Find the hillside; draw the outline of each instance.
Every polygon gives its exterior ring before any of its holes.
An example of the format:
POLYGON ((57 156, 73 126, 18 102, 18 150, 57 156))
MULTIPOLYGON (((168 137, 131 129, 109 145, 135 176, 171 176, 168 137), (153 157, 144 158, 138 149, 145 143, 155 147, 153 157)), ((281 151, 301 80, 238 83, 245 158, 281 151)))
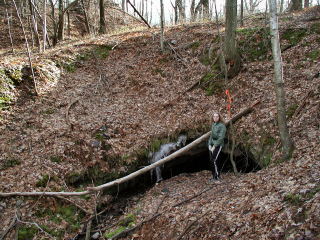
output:
MULTIPOLYGON (((43 55, 34 55, 33 61, 37 76, 37 86, 41 96, 34 96, 27 60, 22 57, 3 57, 0 64, 1 84, 6 87, 8 101, 1 106, 1 155, 0 192, 65 191, 82 191, 101 183, 101 178, 110 180, 126 175, 141 166, 141 160, 155 147, 156 143, 174 140, 180 133, 187 133, 195 138, 207 132, 210 125, 209 119, 213 111, 219 111, 228 119, 226 90, 223 79, 216 77, 220 71, 214 63, 219 49, 216 25, 211 23, 176 26, 166 29, 166 39, 171 42, 175 52, 169 46, 165 54, 159 51, 159 30, 155 29, 109 35, 61 45, 43 55), (74 184, 78 176, 87 179, 79 186, 74 184), (208 57, 208 49, 214 53, 208 57)), ((20 204, 21 220, 30 224, 20 224, 20 239, 31 239, 35 234, 43 239, 51 238, 70 239, 86 231, 85 221, 91 216, 87 213, 105 209, 105 213, 99 215, 99 226, 102 233, 107 234, 126 227, 140 226, 122 239, 248 239, 253 238, 274 239, 318 239, 320 227, 319 216, 319 167, 320 69, 319 54, 320 36, 319 8, 281 17, 280 30, 287 107, 290 133, 295 145, 295 150, 290 161, 280 164, 281 147, 276 121, 276 111, 273 75, 273 65, 269 43, 263 43, 263 20, 258 17, 249 19, 239 31, 239 44, 243 60, 241 73, 228 82, 232 100, 232 116, 259 102, 252 113, 240 119, 235 125, 237 145, 260 156, 257 161, 264 169, 256 173, 242 174, 239 179, 230 173, 224 173, 220 182, 208 184, 210 172, 206 171, 189 174, 183 174, 161 182, 144 193, 138 194, 122 203, 115 195, 77 197, 69 198, 76 206, 60 199, 47 197, 17 197, 0 199, 1 225, 0 231, 4 232, 15 218, 16 206, 20 204), (39 226, 48 233, 37 231, 39 226)), ((6 236, 12 240, 16 234, 13 227, 6 236)))

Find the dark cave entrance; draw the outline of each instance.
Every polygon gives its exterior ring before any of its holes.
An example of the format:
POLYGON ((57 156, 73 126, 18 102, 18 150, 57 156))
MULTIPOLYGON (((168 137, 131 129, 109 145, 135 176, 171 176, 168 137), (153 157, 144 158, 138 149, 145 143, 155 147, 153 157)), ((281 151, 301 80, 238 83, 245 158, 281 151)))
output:
MULTIPOLYGON (((167 163, 162 166, 161 173, 164 180, 180 174, 187 173, 193 173, 202 171, 207 170, 211 171, 209 163, 209 152, 206 148, 206 150, 195 155, 188 155, 182 156, 177 159, 173 160, 172 163, 167 163)), ((261 168, 252 158, 242 155, 244 156, 234 156, 234 160, 237 168, 239 172, 244 173, 255 172, 261 170, 261 168)), ((218 160, 221 167, 221 171, 222 175, 227 172, 233 172, 233 168, 231 162, 231 158, 230 154, 222 151, 219 156, 218 160)), ((152 179, 153 183, 156 179, 152 179)))

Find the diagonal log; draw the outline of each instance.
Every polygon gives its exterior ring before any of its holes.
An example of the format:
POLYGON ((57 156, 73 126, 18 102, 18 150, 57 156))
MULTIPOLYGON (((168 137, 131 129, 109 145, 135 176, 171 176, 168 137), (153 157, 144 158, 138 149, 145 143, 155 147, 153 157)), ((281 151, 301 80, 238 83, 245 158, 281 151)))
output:
MULTIPOLYGON (((88 194, 92 194, 98 191, 104 190, 128 181, 161 165, 172 160, 181 155, 187 152, 191 149, 209 138, 211 131, 210 131, 202 136, 186 146, 166 157, 150 165, 128 175, 122 178, 106 183, 96 187, 93 187, 86 191, 82 192, 22 192, 0 193, 0 197, 24 196, 37 196, 41 195, 48 196, 83 196, 88 194)), ((233 123, 240 119, 243 116, 247 115, 253 111, 255 106, 259 105, 259 102, 250 107, 244 110, 238 114, 226 123, 226 127, 230 126, 230 121, 233 123)))
POLYGON ((151 28, 151 26, 149 24, 139 12, 132 3, 128 0, 127 1, 127 3, 131 4, 130 5, 139 16, 148 27, 151 28))

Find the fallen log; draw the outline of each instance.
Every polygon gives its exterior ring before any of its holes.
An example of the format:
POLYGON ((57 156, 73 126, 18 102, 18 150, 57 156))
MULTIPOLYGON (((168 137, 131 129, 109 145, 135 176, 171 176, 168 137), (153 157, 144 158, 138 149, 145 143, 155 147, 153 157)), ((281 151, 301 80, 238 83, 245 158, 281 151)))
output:
MULTIPOLYGON (((24 196, 37 196, 41 195, 48 196, 83 196, 88 194, 92 194, 98 191, 104 190, 128 181, 159 166, 176 158, 177 157, 182 155, 188 151, 202 142, 209 138, 211 131, 203 135, 191 143, 175 152, 168 156, 150 165, 128 175, 122 178, 106 183, 96 187, 93 187, 86 191, 80 192, 22 192, 0 193, 0 197, 24 196)), ((226 127, 230 126, 230 121, 233 123, 240 119, 243 116, 247 115, 253 111, 255 106, 259 105, 259 102, 253 105, 253 106, 246 109, 241 112, 234 117, 226 123, 226 127)))

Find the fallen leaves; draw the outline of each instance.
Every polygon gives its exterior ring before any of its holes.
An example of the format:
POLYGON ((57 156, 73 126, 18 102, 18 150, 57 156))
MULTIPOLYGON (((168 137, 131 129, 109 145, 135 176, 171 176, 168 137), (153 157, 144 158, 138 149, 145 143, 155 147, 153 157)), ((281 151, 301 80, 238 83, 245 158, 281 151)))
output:
MULTIPOLYGON (((11 112, 2 111, 0 144, 1 164, 13 158, 21 163, 0 169, 0 190, 4 192, 17 191, 39 191, 35 184, 46 175, 53 177, 47 186, 50 190, 76 190, 68 184, 70 174, 79 174, 89 166, 99 163, 103 171, 114 173, 126 169, 118 163, 104 161, 103 154, 128 156, 139 149, 146 148, 154 136, 169 137, 185 129, 197 129, 200 123, 205 125, 213 110, 219 110, 227 118, 227 99, 221 96, 207 96, 203 90, 196 88, 188 91, 208 69, 195 58, 195 52, 178 46, 179 52, 188 63, 186 68, 171 53, 159 54, 157 40, 149 38, 141 44, 134 44, 150 34, 142 32, 124 36, 111 36, 108 41, 119 41, 118 47, 108 53, 107 58, 99 61, 109 83, 114 99, 112 100, 109 90, 100 82, 95 62, 90 60, 82 63, 74 73, 64 72, 59 80, 49 83, 41 80, 40 89, 44 95, 36 99, 21 98, 22 103, 13 106, 11 112), (101 149, 102 144, 94 145, 98 132, 106 133, 105 143, 111 146, 109 150, 101 149)), ((136 225, 152 216, 158 206, 162 188, 168 188, 169 192, 159 209, 160 216, 145 224, 132 237, 167 239, 177 238, 190 226, 184 237, 189 239, 266 238, 310 238, 319 234, 319 194, 309 195, 319 187, 319 92, 319 78, 312 78, 319 69, 318 59, 311 61, 305 55, 319 48, 318 35, 306 37, 304 42, 287 50, 283 54, 287 106, 300 104, 307 91, 313 92, 300 114, 289 121, 290 131, 295 143, 296 149, 290 162, 269 167, 257 173, 252 173, 236 178, 230 173, 223 174, 223 180, 209 190, 199 194, 208 187, 209 172, 180 175, 160 183, 136 200, 125 210, 129 213, 141 208, 141 212, 137 217, 136 225), (303 200, 303 206, 297 206, 285 200, 296 197, 303 200), (304 218, 296 218, 303 214, 304 218), (309 46, 302 47, 308 42, 309 46)), ((245 62, 241 73, 231 81, 232 115, 239 112, 257 101, 261 102, 256 111, 235 123, 238 137, 245 131, 250 142, 257 149, 265 139, 262 135, 267 134, 279 140, 276 118, 277 113, 271 60, 260 62, 245 62)), ((207 31, 210 39, 215 33, 207 26, 179 33, 179 40, 183 45, 190 38, 208 41, 202 34, 207 31)), ((15 208, 16 198, 11 201, 1 199, 3 230, 10 224, 15 208)), ((91 211, 95 200, 75 199, 77 204, 91 211)), ((24 210, 22 216, 36 222, 40 219, 24 210)), ((58 226, 47 218, 41 220, 52 229, 58 226)), ((39 74, 43 77, 45 64, 39 63, 39 74)), ((275 149, 272 164, 281 153, 279 149, 275 149)), ((34 204, 34 200, 25 200, 26 209, 34 204)), ((56 58, 65 57, 66 52, 55 52, 56 58)), ((58 74, 50 64, 49 74, 58 74)), ((62 221, 59 227, 67 227, 68 222, 62 221)), ((201 52, 204 48, 201 44, 197 51, 201 52)))

